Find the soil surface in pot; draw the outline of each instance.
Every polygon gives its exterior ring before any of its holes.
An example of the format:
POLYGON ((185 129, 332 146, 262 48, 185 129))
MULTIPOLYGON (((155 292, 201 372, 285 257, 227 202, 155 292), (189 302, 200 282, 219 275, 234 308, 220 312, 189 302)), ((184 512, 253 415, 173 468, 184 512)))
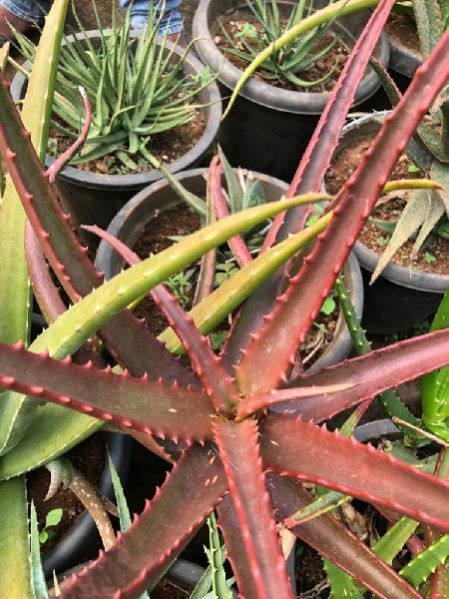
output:
MULTIPOLYGON (((140 258, 145 259, 151 254, 155 254, 174 244, 172 237, 183 236, 193 232, 200 227, 200 217, 186 206, 181 205, 171 210, 163 211, 149 223, 144 232, 133 248, 140 258)), ((301 357, 305 367, 309 367, 318 360, 332 341, 337 322, 338 312, 336 307, 329 315, 322 313, 318 316, 301 350, 301 357)), ((164 331, 167 326, 167 322, 159 309, 150 298, 146 297, 136 308, 134 312, 138 317, 146 320, 147 326, 153 334, 157 335, 164 331)), ((211 336, 214 347, 216 342, 218 350, 220 336, 224 342, 224 336, 229 327, 225 323, 216 333, 211 336)), ((193 287, 181 296, 181 302, 187 310, 193 298, 194 291, 193 287)))
MULTIPOLYGON (((43 556, 54 548, 77 519, 84 511, 84 507, 71 490, 61 487, 55 495, 47 501, 44 500, 48 490, 51 476, 46 468, 39 468, 27 474, 27 483, 28 501, 34 500, 38 517, 39 531, 44 528, 46 516, 52 510, 62 507, 63 513, 62 519, 58 526, 52 528, 53 536, 41 546, 43 556)), ((94 487, 98 487, 106 462, 106 447, 107 435, 102 431, 90 437, 68 452, 66 456, 77 470, 83 474, 94 487)), ((96 556, 95 547, 92 555, 84 557, 91 558, 96 556)))
MULTIPOLYGON (((341 71, 350 52, 350 48, 343 40, 339 39, 331 50, 313 64, 309 69, 296 72, 296 76, 306 81, 315 81, 322 78, 332 71, 330 77, 322 83, 305 88, 299 87, 284 78, 267 79, 261 76, 260 71, 255 74, 256 78, 274 86, 287 90, 294 91, 323 92, 332 90, 335 82, 338 78, 341 71)), ((213 30, 214 41, 231 63, 242 71, 250 64, 240 57, 234 55, 229 51, 235 46, 240 51, 245 51, 244 44, 251 45, 251 39, 247 36, 241 38, 245 29, 250 23, 262 36, 263 28, 259 21, 246 8, 242 8, 222 17, 213 30), (232 44, 223 32, 223 27, 231 39, 232 44)), ((319 52, 332 42, 333 37, 330 33, 326 33, 316 43, 313 48, 312 53, 319 52)))
POLYGON ((190 593, 179 587, 170 581, 163 579, 158 585, 151 593, 152 599, 186 599, 189 597, 190 593))
MULTIPOLYGON (((170 164, 191 150, 200 139, 205 129, 206 123, 205 115, 199 110, 195 110, 195 116, 191 121, 174 129, 154 135, 149 146, 151 153, 160 161, 165 164, 170 164)), ((138 168, 132 170, 126 166, 113 154, 109 154, 101 158, 74 166, 83 171, 107 175, 125 175, 151 171, 153 167, 144 160, 138 163, 138 168)), ((73 140, 53 128, 51 134, 49 148, 50 155, 57 158, 72 145, 73 140)))
MULTIPOLYGON (((409 240, 397 251, 392 260, 399 265, 430 273, 449 275, 449 242, 441 237, 431 235, 419 252, 415 260, 411 260, 410 256, 413 246, 413 241, 409 240)), ((344 149, 334 160, 326 177, 326 184, 331 194, 336 194, 358 165, 373 139, 369 138, 354 143, 349 147, 344 149)), ((408 191, 399 191, 381 197, 371 214, 372 218, 389 221, 397 221, 404 207, 412 192, 408 191), (391 198, 388 202, 384 201, 387 197, 391 198)), ((376 253, 381 255, 388 243, 390 237, 389 233, 382 231, 371 222, 367 222, 358 239, 376 253)), ((413 178, 422 178, 425 174, 421 172, 410 172, 411 162, 406 156, 401 156, 389 180, 413 178)))
POLYGON ((417 53, 420 53, 420 45, 415 21, 406 15, 398 14, 392 12, 388 18, 386 28, 388 35, 407 48, 417 53))

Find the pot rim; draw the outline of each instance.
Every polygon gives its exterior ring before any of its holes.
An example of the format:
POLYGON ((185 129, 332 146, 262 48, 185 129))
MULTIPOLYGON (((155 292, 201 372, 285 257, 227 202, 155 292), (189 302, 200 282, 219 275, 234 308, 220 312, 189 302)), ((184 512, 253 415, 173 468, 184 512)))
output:
MULTIPOLYGON (((67 166, 58 174, 58 178, 75 186, 86 187, 93 189, 102 189, 107 188, 111 190, 134 189, 140 189, 161 178, 162 174, 156 169, 141 173, 124 175, 103 175, 81 170, 73 166, 67 166)), ((166 167, 172 173, 183 170, 198 161, 211 145, 217 135, 221 119, 222 111, 221 96, 216 81, 212 80, 210 84, 200 94, 206 96, 203 103, 207 106, 202 110, 206 112, 206 126, 200 138, 193 147, 166 167)), ((14 100, 18 100, 23 97, 23 91, 28 79, 22 73, 18 73, 14 76, 11 86, 11 93, 14 100)), ((199 74, 205 67, 190 51, 185 58, 185 62, 191 71, 199 74)), ((173 50, 179 56, 183 56, 184 50, 171 42, 166 41, 167 50, 173 50)), ((87 39, 95 39, 100 37, 100 30, 90 30, 86 32, 87 39)), ((81 32, 74 35, 67 36, 67 41, 71 42, 74 38, 85 39, 85 33, 81 32)), ((47 155, 45 163, 47 169, 54 162, 54 158, 47 155)), ((130 35, 133 39, 138 37, 139 32, 131 30, 130 35)), ((28 69, 31 63, 27 62, 23 66, 28 69)), ((106 33, 111 30, 105 30, 106 33)))
MULTIPOLYGON (((257 79, 251 78, 243 87, 239 95, 248 100, 257 104, 283 112, 288 112, 298 114, 317 115, 322 113, 332 92, 298 92, 280 89, 257 79)), ((234 89, 243 71, 236 67, 224 56, 215 43, 209 27, 208 18, 212 3, 220 0, 200 0, 193 22, 193 36, 196 41, 195 47, 202 61, 210 66, 218 75, 219 80, 230 90, 234 89)), ((358 86, 355 99, 356 104, 363 102, 373 95, 381 85, 375 72, 371 69, 358 86)), ((378 52, 378 58, 386 69, 389 61, 390 49, 386 35, 383 31, 377 44, 378 52)), ((369 11, 359 11, 356 14, 369 16, 369 11)), ((347 28, 340 25, 340 27, 354 38, 347 28)), ((284 4, 290 4, 289 0, 284 0, 284 4)))

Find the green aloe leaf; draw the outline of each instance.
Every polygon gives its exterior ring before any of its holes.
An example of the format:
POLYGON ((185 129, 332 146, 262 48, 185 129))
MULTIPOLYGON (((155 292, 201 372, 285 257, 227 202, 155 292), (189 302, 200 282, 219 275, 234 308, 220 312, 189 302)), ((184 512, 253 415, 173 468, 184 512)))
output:
MULTIPOLYGON (((21 202, 9 177, 8 179, 0 213, 0 254, 2 266, 0 270, 0 340, 7 343, 20 341, 28 342, 29 330, 29 318, 31 306, 31 292, 24 250, 24 233, 25 217, 21 202)), ((53 4, 41 37, 22 110, 22 119, 25 126, 30 132, 32 141, 41 160, 45 158, 56 74, 61 38, 69 0, 57 0, 53 4)), ((32 419, 34 409, 30 407, 25 413, 20 413, 21 400, 16 395, 4 394, 0 403, 0 455, 12 447, 20 440, 32 419)))
POLYGON ((34 599, 32 584, 32 575, 29 548, 28 522, 26 488, 24 477, 17 477, 10 481, 4 481, 0 483, 0 525, 2 532, 2 550, 0 554, 0 597, 11 599, 34 599))
POLYGON ((372 275, 370 283, 373 284, 398 250, 424 225, 429 214, 433 213, 433 202, 430 191, 420 190, 415 192, 403 211, 397 223, 393 233, 383 253, 380 258, 372 275))
POLYGON ((444 535, 434 543, 410 561, 400 572, 403 577, 416 587, 425 581, 430 575, 434 573, 438 566, 445 562, 449 555, 449 535, 444 535))

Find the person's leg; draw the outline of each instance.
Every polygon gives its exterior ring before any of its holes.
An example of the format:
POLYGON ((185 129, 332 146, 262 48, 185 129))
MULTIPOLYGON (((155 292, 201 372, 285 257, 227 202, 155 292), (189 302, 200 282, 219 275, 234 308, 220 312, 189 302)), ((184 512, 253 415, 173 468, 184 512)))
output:
POLYGON ((39 2, 35 0, 0 0, 0 36, 10 38, 14 36, 8 24, 9 23, 16 29, 22 32, 27 30, 31 24, 38 22, 43 18, 50 8, 52 0, 39 0, 39 2))
MULTIPOLYGON (((165 5, 165 9, 160 24, 160 35, 166 34, 171 35, 177 34, 181 32, 183 28, 182 16, 178 10, 181 4, 181 0, 166 0, 165 5)), ((144 27, 148 19, 150 2, 155 2, 156 9, 164 3, 159 0, 120 0, 120 4, 121 8, 125 9, 131 6, 131 23, 133 28, 138 30, 144 27)))

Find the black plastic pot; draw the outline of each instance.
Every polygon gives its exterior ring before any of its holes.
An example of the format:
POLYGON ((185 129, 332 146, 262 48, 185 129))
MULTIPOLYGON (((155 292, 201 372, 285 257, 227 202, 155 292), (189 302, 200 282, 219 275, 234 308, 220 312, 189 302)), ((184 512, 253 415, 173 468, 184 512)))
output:
MULTIPOLYGON (((262 81, 252 78, 243 88, 229 116, 222 122, 219 133, 219 141, 233 166, 241 166, 259 172, 263 172, 287 181, 292 177, 300 157, 306 147, 329 97, 329 93, 308 93, 282 90, 262 81)), ((217 18, 245 6, 245 0, 200 0, 193 22, 193 34, 196 41, 196 49, 203 62, 211 67, 212 71, 218 74, 223 96, 228 96, 243 73, 227 59, 214 42, 214 37, 217 18)), ((334 27, 344 38, 352 40, 358 36, 369 16, 367 10, 337 20, 334 27)), ((356 101, 361 111, 365 109, 363 103, 371 97, 380 86, 377 76, 370 69, 357 90, 356 101)), ((382 36, 374 54, 385 67, 388 63, 389 47, 385 35, 382 36)), ((293 0, 286 0, 282 4, 291 5, 293 0)), ((313 3, 318 7, 326 2, 313 3)))
MULTIPOLYGON (((82 561, 92 552, 92 548, 101 545, 100 540, 95 523, 86 510, 79 517, 55 547, 44 557, 43 565, 46 576, 51 576, 54 569, 58 573, 68 569, 74 567, 82 561)), ((116 433, 109 433, 107 439, 107 448, 122 482, 126 479, 133 440, 129 436, 116 433)), ((109 469, 106 465, 99 484, 99 493, 113 500, 113 488, 109 469)))
POLYGON ((397 39, 390 35, 387 35, 390 48, 390 57, 389 68, 397 73, 409 79, 412 78, 416 70, 422 62, 422 57, 420 54, 405 46, 397 39))
MULTIPOLYGON (((86 172, 74 167, 68 166, 58 175, 56 183, 57 190, 62 202, 75 224, 96 224, 105 229, 113 217, 134 194, 162 177, 160 171, 153 169, 142 173, 126 175, 104 175, 86 172)), ((196 166, 207 152, 216 138, 221 118, 221 100, 217 84, 213 81, 198 97, 198 101, 205 105, 206 127, 200 139, 188 152, 167 166, 168 170, 173 173, 196 166)), ((12 83, 11 92, 15 100, 23 98, 26 90, 27 80, 22 74, 18 73, 12 83)), ((185 60, 185 73, 190 74, 200 74, 205 67, 190 53, 185 60)), ((100 35, 98 30, 87 31, 87 36, 94 42, 100 35)), ((47 168, 53 162, 52 158, 47 156, 46 163, 47 168)), ((167 42, 167 49, 174 48, 171 43, 167 42)), ((84 39, 84 34, 77 34, 77 38, 84 39)), ((184 52, 180 49, 175 49, 177 55, 184 52)), ((139 34, 133 31, 132 35, 136 36, 139 34)), ((68 41, 74 37, 69 35, 68 41)))
MULTIPOLYGON (((127 203, 111 222, 108 231, 129 246, 132 247, 142 234, 147 225, 154 217, 156 213, 173 208, 181 202, 165 181, 160 181, 143 190, 127 203)), ((320 358, 312 367, 316 369, 333 364, 345 358, 351 350, 352 342, 342 314, 340 314, 337 323, 334 339, 320 358)), ((345 267, 346 279, 349 288, 359 317, 361 317, 363 308, 363 285, 359 266, 355 257, 351 255, 345 267)), ((102 241, 97 252, 96 265, 109 278, 120 272, 124 265, 123 260, 110 245, 102 241)), ((205 193, 205 180, 204 175, 208 169, 196 169, 177 174, 177 177, 189 191, 201 195, 205 193)), ((277 200, 285 190, 287 186, 282 182, 269 176, 256 173, 255 176, 262 181, 267 201, 277 200)))
POLYGON ((362 443, 371 443, 382 438, 386 438, 393 440, 401 436, 400 430, 396 427, 390 419, 380 419, 360 425, 356 428, 353 435, 356 440, 362 443))
MULTIPOLYGON (((363 325, 371 333, 384 335, 405 331, 434 314, 449 283, 449 276, 428 273, 415 269, 409 268, 390 262, 373 285, 368 284, 380 256, 360 242, 356 242, 355 253, 362 267, 365 289, 365 307, 363 317, 363 325)), ((343 130, 340 142, 336 152, 336 156, 344 149, 364 138, 373 136, 379 130, 383 116, 378 114, 375 119, 370 116, 362 118, 347 125, 343 130)))

